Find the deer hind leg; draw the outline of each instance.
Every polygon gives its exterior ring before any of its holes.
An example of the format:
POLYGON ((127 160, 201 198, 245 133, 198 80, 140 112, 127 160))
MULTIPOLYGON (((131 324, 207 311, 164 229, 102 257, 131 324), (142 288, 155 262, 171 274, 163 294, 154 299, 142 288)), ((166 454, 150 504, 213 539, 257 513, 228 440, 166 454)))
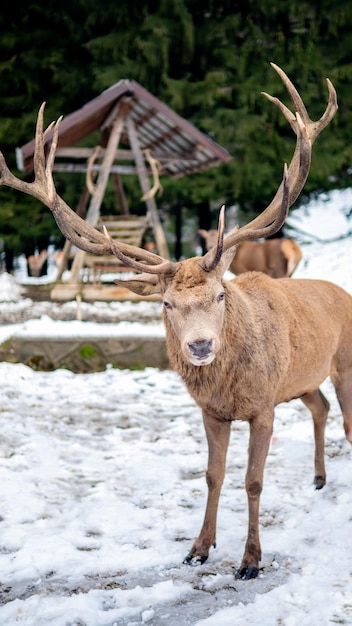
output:
POLYGON ((248 534, 244 553, 240 568, 236 572, 235 577, 239 579, 244 579, 246 580, 257 577, 259 570, 259 562, 261 559, 261 549, 259 537, 259 510, 260 496, 262 489, 264 468, 268 452, 272 434, 273 420, 273 413, 270 418, 266 420, 261 417, 253 419, 250 423, 250 434, 248 458, 248 464, 246 476, 246 487, 248 502, 248 534))
POLYGON ((344 428, 347 440, 352 444, 352 368, 341 374, 330 375, 334 385, 344 421, 344 428))
POLYGON ((314 484, 317 489, 321 489, 326 484, 326 477, 324 456, 325 438, 325 429, 329 408, 329 404, 327 400, 320 390, 319 388, 313 392, 307 393, 300 398, 310 411, 312 415, 314 427, 315 449, 315 469, 314 484))
POLYGON ((194 543, 191 550, 184 560, 184 563, 189 564, 195 561, 203 564, 208 558, 209 550, 212 545, 215 547, 216 537, 216 524, 217 512, 221 489, 225 474, 226 458, 230 434, 231 425, 231 421, 221 421, 203 412, 204 425, 207 437, 209 454, 208 459, 208 466, 206 477, 208 488, 208 497, 205 515, 203 525, 199 536, 194 543))

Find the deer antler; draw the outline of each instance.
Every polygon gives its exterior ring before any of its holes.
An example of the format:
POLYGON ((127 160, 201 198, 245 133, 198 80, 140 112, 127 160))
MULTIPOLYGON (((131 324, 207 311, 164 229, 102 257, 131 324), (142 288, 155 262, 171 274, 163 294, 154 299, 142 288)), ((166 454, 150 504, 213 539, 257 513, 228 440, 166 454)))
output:
MULTIPOLYGON (((141 272, 147 272, 151 274, 174 274, 178 264, 161 258, 163 257, 156 257, 163 260, 154 266, 146 265, 135 259, 132 259, 130 256, 123 253, 121 248, 120 241, 118 244, 112 239, 104 224, 103 228, 104 234, 109 243, 111 252, 124 264, 141 272)), ((149 255, 155 254, 140 248, 138 248, 138 257, 144 257, 145 260, 149 260, 149 255)))
MULTIPOLYGON (((289 186, 287 211, 297 198, 305 183, 310 169, 312 146, 317 137, 334 116, 338 108, 336 92, 330 80, 327 79, 329 98, 327 107, 324 113, 318 121, 312 121, 298 92, 283 70, 271 62, 272 67, 276 70, 286 86, 296 111, 296 116, 277 98, 261 92, 281 110, 284 116, 289 122, 297 137, 296 146, 293 157, 286 176, 289 186)), ((222 246, 224 252, 246 240, 270 236, 276 232, 283 224, 288 214, 283 211, 284 181, 280 186, 275 196, 269 205, 262 213, 240 229, 234 228, 224 239, 222 246)), ((211 250, 204 255, 204 268, 213 267, 213 261, 218 255, 217 251, 211 250)))
MULTIPOLYGON (((338 109, 336 92, 330 80, 326 78, 329 95, 328 103, 325 112, 318 121, 312 121, 299 94, 293 84, 282 69, 272 62, 272 67, 277 71, 288 91, 296 112, 296 116, 277 98, 263 92, 265 96, 279 108, 291 126, 297 136, 296 148, 290 165, 288 169, 289 191, 289 207, 294 203, 304 186, 310 169, 312 147, 316 138, 332 119, 338 109)), ((233 230, 224 238, 224 251, 245 240, 269 236, 279 229, 283 222, 279 226, 276 217, 277 213, 282 203, 283 193, 283 184, 281 184, 275 196, 267 208, 258 216, 237 231, 233 230)))
POLYGON ((214 269, 218 264, 220 262, 223 251, 223 246, 225 226, 225 205, 223 205, 220 210, 219 218, 218 222, 217 241, 216 245, 212 248, 212 252, 207 257, 208 260, 206 264, 202 263, 203 266, 208 272, 214 269))
MULTIPOLYGON (((14 176, 8 168, 3 155, 0 151, 0 185, 5 185, 35 197, 51 210, 59 228, 65 237, 80 249, 90 253, 99 255, 112 254, 111 246, 104 234, 89 224, 75 213, 56 192, 52 172, 58 140, 59 128, 62 116, 56 122, 52 122, 44 132, 43 127, 43 121, 45 105, 45 101, 39 109, 36 126, 34 160, 34 171, 35 177, 33 182, 29 183, 14 176), (45 157, 45 142, 48 135, 53 128, 53 135, 48 157, 45 157)), ((158 255, 128 244, 120 243, 119 247, 122 252, 138 258, 143 257, 146 262, 152 265, 163 263, 164 259, 158 255)))

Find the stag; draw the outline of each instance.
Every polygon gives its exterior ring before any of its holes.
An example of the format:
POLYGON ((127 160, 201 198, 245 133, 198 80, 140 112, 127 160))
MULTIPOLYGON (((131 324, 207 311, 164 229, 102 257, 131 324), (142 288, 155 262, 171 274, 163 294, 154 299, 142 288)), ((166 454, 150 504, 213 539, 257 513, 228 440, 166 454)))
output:
POLYGON ((246 273, 228 282, 222 278, 233 257, 236 248, 242 241, 271 235, 283 225, 289 208, 301 192, 309 172, 312 146, 318 135, 333 117, 337 109, 336 91, 327 79, 329 97, 326 110, 318 121, 311 120, 297 90, 283 71, 274 65, 293 101, 295 115, 277 98, 264 94, 280 109, 296 135, 296 147, 289 167, 285 166, 283 179, 273 200, 261 214, 240 229, 233 230, 224 238, 224 207, 220 212, 217 244, 203 256, 173 262, 142 249, 112 240, 77 216, 57 194, 52 176, 52 169, 58 136, 58 122, 43 133, 43 104, 38 115, 35 156, 35 180, 31 183, 23 182, 12 175, 1 156, 1 183, 35 196, 51 209, 61 231, 74 245, 88 252, 114 255, 139 273, 122 284, 140 295, 161 294, 168 352, 171 365, 180 375, 202 411, 209 452, 207 473, 208 497, 203 525, 199 535, 185 559, 185 563, 204 562, 216 540, 216 520, 232 421, 243 420, 249 423, 248 465, 245 482, 248 499, 248 534, 242 561, 236 572, 237 578, 248 579, 257 577, 261 555, 258 522, 260 496, 263 484, 263 472, 273 430, 274 408, 279 403, 299 397, 312 413, 315 438, 315 488, 321 489, 326 481, 324 462, 324 433, 329 405, 318 386, 330 375, 340 403, 347 439, 352 443, 352 297, 339 287, 324 280, 273 279, 259 272, 246 273), (51 141, 51 148, 45 161, 45 144, 51 141))
MULTIPOLYGON (((230 264, 229 269, 233 274, 238 275, 248 271, 260 271, 274 278, 290 277, 293 273, 302 257, 302 252, 300 247, 294 240, 287 238, 282 237, 259 241, 245 241, 237 246, 233 260, 230 264)), ((198 232, 205 241, 207 250, 209 250, 216 244, 217 236, 217 230, 213 229, 209 230, 199 229, 198 232)))

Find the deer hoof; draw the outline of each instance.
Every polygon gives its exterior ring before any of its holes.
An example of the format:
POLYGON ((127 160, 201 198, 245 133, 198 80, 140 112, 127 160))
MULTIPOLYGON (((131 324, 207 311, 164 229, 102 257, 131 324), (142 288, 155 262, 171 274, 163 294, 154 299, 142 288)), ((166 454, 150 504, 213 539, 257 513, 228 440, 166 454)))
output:
POLYGON ((317 475, 316 477, 315 475, 314 481, 315 489, 318 490, 322 489, 324 487, 325 483, 326 482, 324 477, 322 476, 317 475))
POLYGON ((194 555, 190 552, 185 558, 183 561, 183 564, 194 566, 199 565, 203 565, 208 558, 208 555, 194 555))
POLYGON ((244 566, 235 572, 235 579, 248 580, 257 577, 259 572, 259 568, 254 566, 250 567, 248 566, 244 566))

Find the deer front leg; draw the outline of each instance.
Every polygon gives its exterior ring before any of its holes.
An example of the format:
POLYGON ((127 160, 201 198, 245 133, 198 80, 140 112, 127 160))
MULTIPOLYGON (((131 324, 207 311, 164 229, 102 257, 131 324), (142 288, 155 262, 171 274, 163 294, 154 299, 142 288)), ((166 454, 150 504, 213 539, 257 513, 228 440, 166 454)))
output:
POLYGON ((231 421, 221 421, 210 414, 203 412, 203 418, 208 444, 208 467, 206 475, 206 479, 208 487, 208 496, 206 510, 203 525, 200 533, 191 550, 184 560, 184 563, 189 564, 195 561, 203 564, 208 558, 209 550, 212 545, 215 547, 216 537, 216 522, 219 499, 225 473, 226 459, 230 433, 231 421))
POLYGON ((262 489, 264 468, 269 448, 272 433, 273 421, 273 414, 272 417, 265 420, 262 416, 254 419, 250 422, 250 434, 248 458, 248 464, 246 476, 246 487, 248 502, 248 534, 244 553, 241 565, 234 576, 238 579, 244 579, 246 580, 257 577, 259 570, 259 562, 261 559, 261 550, 259 536, 259 510, 260 496, 262 489))

